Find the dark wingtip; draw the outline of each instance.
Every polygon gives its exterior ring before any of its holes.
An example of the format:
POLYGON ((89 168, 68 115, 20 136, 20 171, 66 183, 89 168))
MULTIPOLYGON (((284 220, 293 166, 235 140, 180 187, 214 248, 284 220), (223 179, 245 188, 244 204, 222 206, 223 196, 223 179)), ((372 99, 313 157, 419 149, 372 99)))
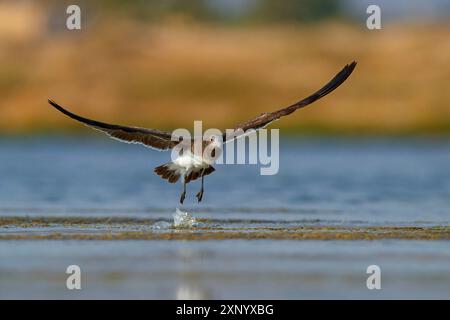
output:
POLYGON ((49 98, 48 99, 48 103, 54 107, 54 108, 67 115, 73 118, 74 118, 74 115, 66 110, 62 107, 56 103, 56 102, 49 98))
POLYGON ((355 68, 358 62, 354 61, 349 64, 345 65, 345 66, 341 71, 331 82, 332 83, 334 83, 334 85, 332 85, 333 89, 337 87, 341 84, 351 75, 355 68))
POLYGON ((357 61, 353 61, 353 62, 349 64, 346 66, 350 73, 354 70, 357 64, 357 61))
POLYGON ((337 74, 324 86, 316 92, 308 97, 287 108, 294 108, 296 109, 304 107, 325 96, 336 89, 343 83, 345 82, 347 78, 351 75, 358 62, 354 61, 349 64, 346 64, 341 71, 337 74))
POLYGON ((59 109, 60 106, 54 101, 52 99, 48 98, 48 103, 54 107, 58 109, 59 109))
POLYGON ((72 113, 65 109, 54 101, 52 99, 48 98, 48 103, 54 107, 56 109, 66 115, 74 119, 82 122, 85 123, 93 122, 93 121, 79 116, 72 113))

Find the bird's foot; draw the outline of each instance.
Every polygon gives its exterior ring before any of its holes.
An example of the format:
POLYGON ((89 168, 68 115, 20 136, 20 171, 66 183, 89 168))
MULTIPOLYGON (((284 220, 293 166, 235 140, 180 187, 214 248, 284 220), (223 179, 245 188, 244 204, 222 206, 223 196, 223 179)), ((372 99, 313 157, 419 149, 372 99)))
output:
POLYGON ((184 200, 185 200, 186 192, 183 192, 181 195, 180 199, 180 203, 183 204, 184 200))
POLYGON ((196 195, 196 196, 198 200, 198 202, 201 202, 203 195, 203 189, 199 191, 196 195))

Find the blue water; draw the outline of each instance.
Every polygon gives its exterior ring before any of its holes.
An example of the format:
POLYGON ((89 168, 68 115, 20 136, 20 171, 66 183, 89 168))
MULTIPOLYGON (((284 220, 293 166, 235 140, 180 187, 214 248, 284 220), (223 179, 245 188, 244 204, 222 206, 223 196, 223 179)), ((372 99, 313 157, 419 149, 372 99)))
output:
MULTIPOLYGON (((216 165, 217 171, 205 179, 205 194, 202 204, 197 204, 195 195, 200 187, 198 181, 188 185, 188 192, 184 207, 192 209, 197 212, 213 212, 216 217, 237 217, 252 215, 276 219, 287 219, 303 217, 354 222, 383 223, 388 224, 429 222, 434 223, 449 223, 450 216, 450 142, 445 140, 389 140, 361 139, 357 140, 301 139, 281 141, 280 167, 279 174, 272 176, 261 176, 258 165, 216 165)), ((0 214, 41 214, 52 215, 71 214, 146 215, 157 214, 163 217, 165 211, 173 212, 178 203, 181 188, 181 184, 169 184, 152 173, 153 168, 170 160, 170 153, 151 150, 140 146, 123 144, 112 141, 88 136, 81 138, 0 139, 0 214)))
MULTIPOLYGON (((450 298, 450 247, 448 241, 423 241, 387 240, 365 241, 293 241, 266 240, 153 241, 104 241, 48 240, 0 241, 0 298, 285 298, 289 299, 310 298, 450 298), (71 264, 79 264, 82 270, 82 291, 70 291, 65 288, 65 268, 71 264), (379 265, 382 271, 382 290, 368 290, 366 286, 366 267, 372 264, 379 265)), ((194 197, 199 188, 198 182, 190 184, 184 208, 199 217, 238 221, 244 227, 251 220, 309 223, 374 226, 397 225, 430 226, 450 224, 450 141, 442 139, 308 139, 282 140, 279 173, 274 176, 259 176, 259 166, 216 166, 217 171, 206 178, 203 203, 197 204, 194 197)), ((133 145, 127 145, 90 135, 78 138, 60 137, 0 138, 0 216, 119 216, 170 219, 178 203, 181 186, 167 183, 151 172, 153 168, 170 160, 170 155, 133 145)))
POLYGON ((420 298, 450 298, 450 255, 447 242, 399 241, 386 240, 378 241, 285 241, 260 240, 256 241, 229 240, 225 241, 110 241, 13 241, 0 244, 0 298, 58 298, 71 299, 84 298, 213 299, 320 299, 343 298, 363 299, 420 298), (65 286, 67 265, 78 264, 81 269, 81 290, 67 290, 65 286), (377 264, 381 270, 381 290, 368 290, 366 284, 368 265, 377 264))

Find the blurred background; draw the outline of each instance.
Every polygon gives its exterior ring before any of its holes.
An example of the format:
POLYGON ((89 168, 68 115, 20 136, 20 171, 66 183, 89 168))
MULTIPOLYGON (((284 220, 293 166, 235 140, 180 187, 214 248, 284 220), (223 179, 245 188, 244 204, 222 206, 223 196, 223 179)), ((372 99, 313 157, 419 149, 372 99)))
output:
POLYGON ((442 0, 423 1, 293 0, 254 0, 80 1, 82 29, 69 31, 66 27, 66 8, 75 1, 55 1, 1 0, 0 8, 0 134, 28 134, 66 131, 85 133, 84 127, 67 120, 48 106, 46 100, 50 97, 78 113, 108 122, 171 129, 179 127, 191 128, 194 120, 204 120, 204 127, 229 128, 241 121, 261 113, 289 105, 320 87, 346 64, 355 59, 359 62, 356 71, 344 86, 315 106, 276 123, 286 133, 298 134, 387 135, 441 135, 450 133, 450 30, 449 26, 450 2, 442 0), (382 30, 368 30, 366 26, 368 4, 378 4, 381 8, 382 30))
POLYGON ((245 299, 352 298, 365 299, 450 298, 450 256, 447 240, 420 241, 416 231, 445 233, 450 227, 450 19, 450 0, 224 0, 98 1, 0 0, 0 241, 0 262, 0 298, 222 298, 245 299), (204 120, 203 128, 229 128, 261 113, 292 104, 323 86, 346 64, 358 60, 357 69, 343 86, 316 104, 279 121, 272 127, 281 128, 280 169, 275 176, 260 176, 260 165, 218 166, 216 174, 206 177, 204 201, 198 204, 194 196, 199 189, 199 181, 189 184, 185 204, 180 208, 205 221, 193 231, 212 230, 218 240, 107 241, 115 232, 136 234, 192 232, 170 229, 182 186, 167 183, 153 174, 151 169, 168 161, 169 154, 118 143, 65 117, 47 104, 48 97, 77 113, 106 122, 165 129, 192 128, 194 120, 204 120), (331 229, 326 234, 337 234, 334 241, 279 240, 276 236, 262 240, 227 240, 229 232, 298 232, 298 235, 326 228, 344 228, 345 238, 331 229), (79 264, 83 269, 82 291, 65 290, 65 270, 69 264, 79 264), (387 228, 393 228, 411 240, 386 239, 374 241, 349 240, 363 229, 386 236, 387 228), (382 291, 366 289, 366 267, 375 263, 383 269, 382 291), (382 30, 368 30, 366 9, 371 3, 381 6, 382 30), (81 7, 81 30, 66 30, 67 7, 73 3, 81 7), (67 240, 76 235, 102 236, 106 241, 67 240), (36 241, 34 236, 40 236, 63 240, 36 241))

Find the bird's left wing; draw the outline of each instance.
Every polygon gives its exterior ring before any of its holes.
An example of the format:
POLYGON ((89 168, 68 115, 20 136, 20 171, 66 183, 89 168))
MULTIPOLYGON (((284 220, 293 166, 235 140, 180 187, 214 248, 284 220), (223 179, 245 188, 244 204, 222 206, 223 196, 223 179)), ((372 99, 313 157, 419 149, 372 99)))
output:
POLYGON ((262 114, 257 117, 246 122, 238 125, 234 128, 235 134, 230 136, 224 135, 224 142, 229 141, 239 137, 238 131, 242 133, 263 128, 276 120, 310 104, 323 97, 331 92, 341 85, 350 75, 353 71, 357 64, 354 60, 351 64, 347 65, 332 79, 320 89, 314 93, 300 101, 288 107, 272 112, 262 114))
POLYGON ((84 124, 92 128, 103 132, 113 138, 123 142, 139 144, 159 150, 166 150, 171 149, 177 145, 180 141, 173 141, 170 133, 165 132, 154 129, 150 129, 109 124, 85 118, 75 114, 65 109, 49 98, 48 102, 55 108, 67 116, 84 124))

